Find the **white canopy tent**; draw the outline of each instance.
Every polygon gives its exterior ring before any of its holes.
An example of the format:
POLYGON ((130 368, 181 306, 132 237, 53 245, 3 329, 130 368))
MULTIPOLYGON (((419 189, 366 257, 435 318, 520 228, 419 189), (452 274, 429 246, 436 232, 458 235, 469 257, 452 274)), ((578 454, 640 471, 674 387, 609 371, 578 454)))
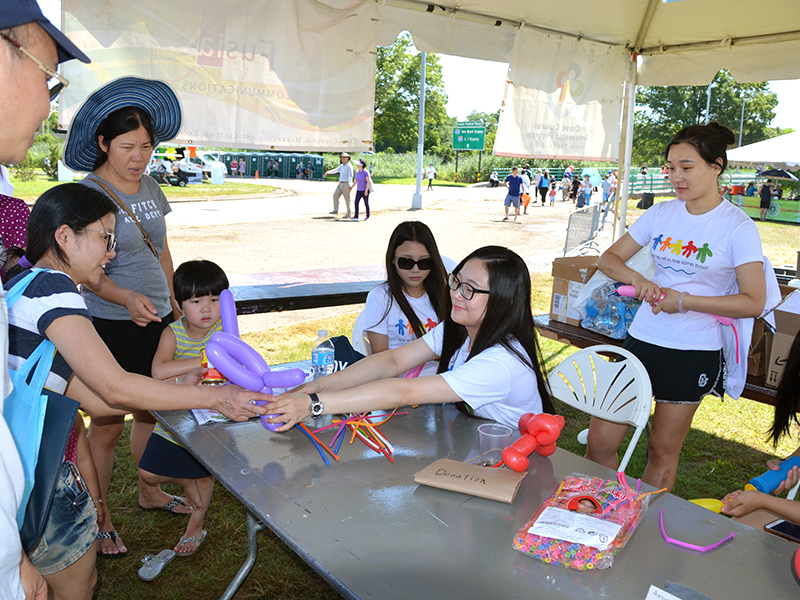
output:
MULTIPOLYGON (((273 149, 314 148, 320 150, 370 148, 373 104, 375 45, 390 45, 402 30, 410 31, 419 50, 507 62, 510 66, 501 126, 515 126, 515 144, 536 144, 537 137, 520 135, 542 115, 529 106, 544 103, 539 92, 556 96, 552 82, 575 82, 587 90, 597 78, 591 110, 602 136, 590 158, 622 156, 622 223, 629 175, 635 85, 705 85, 724 67, 740 82, 800 78, 800 11, 796 0, 606 0, 563 0, 555 5, 544 0, 311 0, 174 0, 167 14, 191 15, 191 19, 175 21, 167 17, 159 0, 141 0, 136 3, 110 3, 99 0, 62 0, 64 31, 94 59, 92 65, 66 63, 66 74, 73 84, 62 94, 60 116, 66 125, 84 96, 120 74, 159 78, 172 82, 182 100, 187 118, 179 140, 273 149), (554 74, 547 58, 563 54, 566 47, 570 60, 581 61, 583 76, 554 74)), ((573 101, 579 92, 574 85, 568 89, 573 101)))
POLYGON ((756 167, 769 166, 776 168, 795 170, 800 166, 800 132, 794 132, 732 150, 728 152, 729 163, 734 166, 756 167))

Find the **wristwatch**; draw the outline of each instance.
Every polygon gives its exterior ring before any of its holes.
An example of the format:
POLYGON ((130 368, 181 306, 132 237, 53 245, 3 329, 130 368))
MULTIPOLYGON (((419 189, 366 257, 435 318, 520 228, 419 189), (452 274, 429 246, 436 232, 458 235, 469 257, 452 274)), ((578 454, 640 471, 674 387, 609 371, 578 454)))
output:
POLYGON ((310 393, 311 403, 309 411, 312 417, 318 417, 323 414, 324 408, 323 404, 315 393, 310 393))

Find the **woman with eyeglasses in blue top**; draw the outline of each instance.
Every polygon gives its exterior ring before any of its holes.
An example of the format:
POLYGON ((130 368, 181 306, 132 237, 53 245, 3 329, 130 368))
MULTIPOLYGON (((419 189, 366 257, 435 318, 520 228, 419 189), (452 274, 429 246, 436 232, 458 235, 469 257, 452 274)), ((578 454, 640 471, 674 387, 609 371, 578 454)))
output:
POLYGON ((305 417, 393 408, 404 405, 449 402, 459 403, 459 408, 472 415, 516 427, 521 416, 526 413, 554 412, 540 360, 531 307, 531 284, 527 266, 517 254, 504 247, 488 246, 474 251, 459 264, 448 278, 449 296, 446 301, 446 317, 441 324, 421 338, 395 349, 370 356, 341 371, 306 384, 276 398, 267 408, 274 423, 285 422, 277 431, 286 431, 305 417), (401 380, 395 376, 434 359, 438 364, 437 374, 401 380))

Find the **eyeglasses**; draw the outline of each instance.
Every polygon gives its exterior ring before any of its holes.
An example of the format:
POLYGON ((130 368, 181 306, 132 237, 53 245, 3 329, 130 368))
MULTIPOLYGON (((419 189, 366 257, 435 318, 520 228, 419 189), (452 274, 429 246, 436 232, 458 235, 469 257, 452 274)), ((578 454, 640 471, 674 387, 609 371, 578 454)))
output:
POLYGON ((433 259, 429 258, 423 258, 417 261, 406 257, 395 258, 397 267, 402 270, 412 270, 414 266, 418 266, 420 270, 427 271, 432 269, 434 265, 433 259))
POLYGON ((17 42, 5 34, 0 33, 0 37, 6 40, 13 45, 26 56, 36 63, 39 68, 47 75, 49 79, 56 79, 57 83, 53 84, 49 89, 49 97, 52 102, 60 92, 69 85, 69 81, 64 77, 48 66, 46 64, 17 42))
POLYGON ((99 233, 103 235, 106 241, 106 251, 109 252, 113 251, 115 249, 117 242, 115 234, 116 233, 86 228, 83 230, 99 233))
POLYGON ((469 283, 461 282, 458 280, 457 276, 451 273, 448 277, 448 286, 453 291, 458 291, 465 300, 471 300, 475 293, 489 294, 489 290, 483 290, 476 288, 469 283))

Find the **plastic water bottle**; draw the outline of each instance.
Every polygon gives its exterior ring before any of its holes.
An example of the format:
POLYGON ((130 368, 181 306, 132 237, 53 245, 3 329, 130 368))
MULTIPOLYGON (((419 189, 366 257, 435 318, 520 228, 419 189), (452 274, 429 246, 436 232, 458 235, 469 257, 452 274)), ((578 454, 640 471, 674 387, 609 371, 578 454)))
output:
POLYGON ((328 330, 318 330, 318 337, 312 345, 312 367, 313 377, 315 380, 332 373, 334 368, 334 345, 328 337, 328 330))
MULTIPOLYGON (((777 488, 780 483, 785 479, 790 469, 794 466, 800 466, 800 457, 792 456, 780 464, 779 470, 769 470, 761 476, 755 477, 750 481, 748 485, 760 492, 765 493, 770 493, 777 488)), ((747 485, 744 489, 748 489, 747 485)))

